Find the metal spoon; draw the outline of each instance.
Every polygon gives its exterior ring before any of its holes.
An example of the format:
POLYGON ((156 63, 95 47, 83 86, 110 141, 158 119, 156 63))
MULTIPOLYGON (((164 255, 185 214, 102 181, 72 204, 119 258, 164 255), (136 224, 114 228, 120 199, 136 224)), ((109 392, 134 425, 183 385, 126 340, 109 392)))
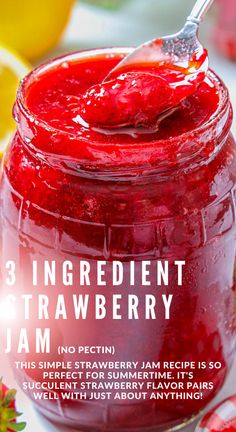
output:
MULTIPOLYGON (((157 65, 157 70, 160 66, 163 71, 166 65, 168 69, 175 69, 186 73, 185 82, 189 81, 198 85, 198 81, 203 81, 208 68, 208 57, 198 38, 198 31, 200 23, 208 10, 212 4, 214 0, 197 0, 193 9, 182 30, 178 33, 161 38, 152 40, 139 46, 130 54, 123 59, 107 76, 104 81, 107 81, 123 73, 136 69, 140 66, 143 68, 157 65)), ((175 85, 175 78, 177 75, 173 74, 170 84, 175 85)), ((178 78, 177 83, 178 87, 181 85, 178 78)))

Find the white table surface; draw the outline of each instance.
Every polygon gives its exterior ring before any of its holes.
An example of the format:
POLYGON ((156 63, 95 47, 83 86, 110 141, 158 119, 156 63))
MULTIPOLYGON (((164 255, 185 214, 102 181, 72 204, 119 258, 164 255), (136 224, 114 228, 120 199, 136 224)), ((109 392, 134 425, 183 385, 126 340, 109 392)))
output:
MULTIPOLYGON (((136 0, 135 5, 135 13, 132 15, 125 10, 112 13, 104 10, 83 5, 79 5, 75 9, 69 26, 60 45, 50 56, 55 56, 70 51, 74 51, 87 48, 103 46, 117 46, 134 45, 163 33, 168 30, 164 27, 163 22, 159 23, 154 20, 150 23, 150 14, 147 18, 143 11, 143 0, 136 0), (138 5, 141 7, 139 12, 138 5)), ((203 38, 210 52, 211 65, 223 79, 229 88, 233 105, 236 111, 236 63, 230 63, 218 55, 210 45, 208 36, 211 23, 207 23, 203 31, 203 38)), ((24 417, 27 421, 27 425, 26 432, 68 432, 72 429, 60 428, 51 424, 46 420, 37 414, 28 400, 20 389, 18 389, 18 406, 20 411, 24 413, 24 417)), ((222 400, 227 396, 236 393, 236 362, 224 387, 214 402, 222 400)), ((183 432, 193 432, 195 428, 195 423, 181 430, 183 432)), ((14 380, 10 371, 7 371, 5 376, 9 377, 8 383, 14 385, 14 380)), ((5 371, 8 365, 4 365, 6 360, 0 359, 5 371)), ((233 130, 236 136, 236 121, 234 121, 233 130)), ((178 24, 173 21, 173 27, 178 24)), ((180 0, 175 0, 178 4, 180 0)))

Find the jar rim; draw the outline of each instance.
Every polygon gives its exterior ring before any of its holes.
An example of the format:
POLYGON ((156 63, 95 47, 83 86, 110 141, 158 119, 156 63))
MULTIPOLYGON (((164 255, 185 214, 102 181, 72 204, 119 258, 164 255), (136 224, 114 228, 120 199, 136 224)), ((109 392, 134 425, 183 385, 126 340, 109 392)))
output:
MULTIPOLYGON (((129 54, 132 48, 128 47, 114 47, 110 48, 94 48, 67 54, 51 60, 37 67, 26 76, 21 82, 17 94, 17 99, 16 106, 20 112, 31 124, 33 119, 37 121, 35 123, 48 133, 55 134, 74 140, 78 139, 76 132, 66 131, 51 125, 31 111, 27 105, 25 98, 27 89, 32 79, 66 62, 70 63, 88 58, 107 55, 124 55, 129 54)), ((158 139, 153 141, 142 142, 141 146, 146 150, 151 150, 158 145, 159 149, 168 141, 169 145, 182 141, 190 141, 193 136, 198 136, 203 135, 215 126, 224 115, 228 113, 227 119, 228 123, 227 132, 229 132, 232 122, 232 118, 228 122, 231 107, 228 90, 222 80, 211 69, 207 75, 214 80, 218 88, 219 96, 219 103, 214 113, 204 123, 197 127, 167 139, 158 139)), ((100 164, 93 161, 83 161, 76 157, 77 168, 82 169, 83 166, 88 171, 100 169, 100 164)), ((120 168, 129 170, 142 168, 142 164, 130 165, 127 167, 116 166, 116 162, 112 166, 102 163, 103 172, 119 171, 120 168)), ((116 144, 118 148, 125 152, 126 151, 140 150, 140 143, 121 143, 116 144)), ((90 144, 94 149, 102 147, 100 142, 95 141, 88 143, 86 138, 82 138, 85 144, 90 144)), ((64 155, 55 151, 47 154, 63 160, 64 155)), ((149 168, 153 169, 158 167, 163 170, 163 166, 158 164, 149 168)), ((31 150, 41 150, 36 146, 31 144, 31 150)), ((106 143, 102 145, 104 149, 110 145, 106 143)), ((178 160, 178 163, 184 162, 184 158, 178 160)), ((16 120, 18 123, 18 115, 16 114, 16 120)), ((222 128, 218 128, 221 132, 222 136, 222 128)), ((43 150, 44 154, 48 153, 43 150)), ((70 159, 73 160, 73 155, 70 159)))

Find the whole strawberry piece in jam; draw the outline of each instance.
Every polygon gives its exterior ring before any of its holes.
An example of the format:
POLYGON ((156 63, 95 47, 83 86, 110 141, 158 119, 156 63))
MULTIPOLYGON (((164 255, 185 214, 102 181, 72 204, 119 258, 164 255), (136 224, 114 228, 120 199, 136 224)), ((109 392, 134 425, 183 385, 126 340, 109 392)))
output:
POLYGON ((26 422, 17 423, 16 420, 21 414, 16 411, 15 400, 16 390, 9 390, 0 380, 0 432, 16 432, 23 431, 26 426, 26 422))
POLYGON ((92 125, 109 128, 130 126, 137 127, 151 127, 155 126, 159 115, 168 109, 173 105, 173 90, 165 79, 150 73, 144 72, 127 72, 112 80, 93 86, 86 92, 82 98, 81 111, 81 117, 88 123, 92 125))

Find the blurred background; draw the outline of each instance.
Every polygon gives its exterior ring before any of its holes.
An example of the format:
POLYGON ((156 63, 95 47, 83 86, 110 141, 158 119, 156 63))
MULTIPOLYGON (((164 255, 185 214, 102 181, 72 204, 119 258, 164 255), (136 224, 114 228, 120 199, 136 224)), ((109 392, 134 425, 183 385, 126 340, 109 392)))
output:
MULTIPOLYGON (((157 36, 175 32, 180 29, 195 0, 56 0, 0 0, 0 155, 3 153, 14 127, 14 123, 11 117, 12 107, 20 78, 35 66, 53 57, 69 52, 94 47, 136 45, 157 36)), ((210 52, 211 67, 215 69, 229 87, 233 103, 236 107, 236 0, 216 0, 201 28, 201 39, 210 52)), ((233 127, 236 133, 236 121, 233 127)))

